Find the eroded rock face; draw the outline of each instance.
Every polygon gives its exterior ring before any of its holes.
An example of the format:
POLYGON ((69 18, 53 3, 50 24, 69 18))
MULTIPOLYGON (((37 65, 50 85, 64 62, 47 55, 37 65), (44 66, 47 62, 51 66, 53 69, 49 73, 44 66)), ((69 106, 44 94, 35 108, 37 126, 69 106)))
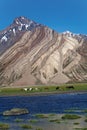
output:
POLYGON ((0 85, 12 85, 16 86, 17 85, 21 86, 41 84, 54 84, 72 82, 86 82, 87 80, 87 53, 86 55, 87 47, 87 36, 82 35, 78 35, 67 32, 62 34, 60 34, 49 28, 45 26, 36 26, 31 30, 23 32, 23 34, 20 39, 9 47, 0 57, 0 85))

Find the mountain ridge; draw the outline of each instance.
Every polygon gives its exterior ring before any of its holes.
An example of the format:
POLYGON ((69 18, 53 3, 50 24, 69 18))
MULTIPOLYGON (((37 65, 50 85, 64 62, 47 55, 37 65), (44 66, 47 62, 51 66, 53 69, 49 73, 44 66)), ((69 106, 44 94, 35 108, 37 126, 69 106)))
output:
POLYGON ((16 86, 36 85, 39 84, 51 84, 70 83, 83 82, 87 82, 87 64, 86 66, 87 60, 87 37, 86 35, 78 34, 74 34, 68 31, 63 33, 58 33, 55 31, 46 26, 37 23, 22 16, 20 17, 15 19, 11 25, 5 30, 1 32, 0 33, 0 85, 5 86, 9 85, 16 86), (6 38, 4 36, 5 34, 6 38), (17 26, 14 25, 16 24, 17 26))

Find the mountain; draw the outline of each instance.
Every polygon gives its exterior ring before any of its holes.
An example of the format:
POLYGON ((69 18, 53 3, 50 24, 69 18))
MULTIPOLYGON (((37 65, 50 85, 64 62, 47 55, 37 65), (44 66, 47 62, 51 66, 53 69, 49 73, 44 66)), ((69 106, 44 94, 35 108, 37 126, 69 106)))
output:
POLYGON ((58 33, 55 31, 49 28, 48 27, 37 23, 24 17, 20 17, 15 19, 11 25, 4 30, 0 32, 0 85, 5 86, 9 85, 16 86, 21 86, 43 84, 53 84, 68 83, 83 82, 87 82, 87 37, 86 35, 78 34, 74 34, 68 31, 62 33, 58 33))

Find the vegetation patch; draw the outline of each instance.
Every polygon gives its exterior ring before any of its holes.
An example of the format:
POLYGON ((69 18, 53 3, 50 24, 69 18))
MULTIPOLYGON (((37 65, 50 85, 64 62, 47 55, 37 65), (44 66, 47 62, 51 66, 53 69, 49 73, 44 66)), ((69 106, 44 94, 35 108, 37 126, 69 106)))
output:
POLYGON ((18 118, 14 120, 15 122, 20 123, 18 122, 23 122, 25 120, 21 119, 18 118))
POLYGON ((87 122, 87 119, 83 120, 86 122, 87 122))
POLYGON ((81 123, 76 122, 72 124, 76 125, 79 125, 81 123))
POLYGON ((41 128, 36 128, 36 130, 44 130, 41 128))
POLYGON ((87 130, 87 128, 75 128, 75 130, 87 130))
POLYGON ((54 119, 50 120, 50 122, 60 123, 62 122, 58 119, 54 119))
POLYGON ((48 115, 46 114, 36 114, 35 116, 38 118, 48 118, 48 115))
POLYGON ((0 130, 8 130, 10 128, 9 124, 1 123, 0 124, 0 130))
POLYGON ((86 113, 87 113, 87 109, 86 109, 84 110, 82 111, 86 113))
POLYGON ((32 126, 31 126, 27 124, 23 124, 22 123, 21 128, 26 129, 32 129, 32 126))
POLYGON ((62 119, 73 119, 71 120, 76 119, 82 118, 80 117, 82 116, 71 114, 73 115, 69 114, 64 114, 66 115, 62 116, 62 119))
POLYGON ((35 120, 29 120, 30 123, 37 123, 39 121, 37 120, 33 119, 35 120))

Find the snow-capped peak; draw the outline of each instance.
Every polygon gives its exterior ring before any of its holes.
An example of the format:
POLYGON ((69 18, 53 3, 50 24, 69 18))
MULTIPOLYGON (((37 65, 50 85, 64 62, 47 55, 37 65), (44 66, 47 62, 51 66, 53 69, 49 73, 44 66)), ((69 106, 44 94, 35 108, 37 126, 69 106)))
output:
POLYGON ((62 34, 67 36, 68 37, 74 37, 76 34, 69 31, 65 31, 67 32, 63 32, 62 34))
POLYGON ((21 16, 21 17, 14 18, 16 19, 12 22, 15 24, 25 24, 29 23, 30 20, 25 17, 21 16))
POLYGON ((26 17, 21 16, 21 17, 16 18, 13 23, 14 25, 18 27, 19 31, 23 31, 23 30, 27 31, 25 30, 32 30, 32 28, 34 28, 40 25, 41 24, 38 24, 35 22, 26 18, 26 17))
POLYGON ((71 34, 73 32, 71 32, 67 30, 65 33, 71 34))
POLYGON ((63 32, 63 34, 73 34, 73 33, 67 30, 68 31, 63 32))
POLYGON ((41 24, 39 24, 31 20, 26 18, 27 17, 20 16, 22 17, 19 17, 15 18, 15 19, 11 25, 7 28, 4 30, 0 32, 0 45, 1 43, 5 43, 10 44, 7 46, 11 46, 9 45, 14 43, 13 42, 17 40, 19 35, 20 38, 21 35, 27 31, 31 31, 35 28, 39 26, 41 26, 41 24), (12 41, 10 41, 10 40, 12 36, 12 41))

